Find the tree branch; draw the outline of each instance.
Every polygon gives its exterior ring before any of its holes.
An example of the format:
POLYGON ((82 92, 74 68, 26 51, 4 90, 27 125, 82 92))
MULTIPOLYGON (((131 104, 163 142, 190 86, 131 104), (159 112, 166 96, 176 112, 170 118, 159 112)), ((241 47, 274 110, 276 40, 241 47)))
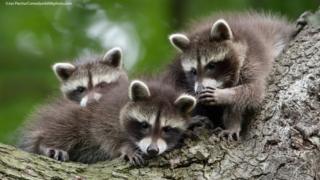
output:
POLYGON ((0 179, 111 179, 195 179, 234 179, 238 178, 245 179, 320 179, 320 67, 320 29, 312 26, 310 22, 301 30, 290 44, 288 48, 275 63, 269 82, 267 96, 260 111, 254 116, 242 141, 237 143, 231 143, 220 141, 215 135, 211 136, 207 133, 202 133, 198 140, 187 140, 186 145, 181 148, 156 159, 151 160, 147 166, 138 168, 119 160, 91 165, 72 163, 63 163, 41 156, 29 154, 7 145, 0 144, 0 179))

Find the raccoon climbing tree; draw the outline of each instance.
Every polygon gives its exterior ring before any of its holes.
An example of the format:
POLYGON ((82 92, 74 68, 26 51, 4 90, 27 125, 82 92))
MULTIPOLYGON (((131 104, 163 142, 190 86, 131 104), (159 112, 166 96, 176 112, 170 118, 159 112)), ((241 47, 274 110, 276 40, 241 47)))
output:
POLYGON ((246 179, 320 179, 320 59, 320 11, 314 14, 305 14, 299 21, 300 30, 289 46, 277 60, 270 77, 266 98, 260 111, 256 113, 247 129, 246 133, 240 142, 230 142, 220 141, 217 137, 206 132, 202 132, 196 140, 187 140, 186 145, 179 149, 151 161, 145 167, 132 167, 127 163, 117 160, 90 165, 71 163, 63 163, 41 156, 29 154, 21 151, 11 146, 0 144, 0 179, 135 179, 246 179))

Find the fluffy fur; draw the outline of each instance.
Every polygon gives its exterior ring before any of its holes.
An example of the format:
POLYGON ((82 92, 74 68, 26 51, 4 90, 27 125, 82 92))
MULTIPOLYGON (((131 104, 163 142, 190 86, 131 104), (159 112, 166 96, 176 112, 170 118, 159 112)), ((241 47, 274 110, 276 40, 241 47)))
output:
POLYGON ((189 121, 189 115, 196 102, 194 97, 183 94, 179 95, 172 86, 164 85, 156 81, 148 81, 147 83, 140 81, 133 81, 130 86, 128 83, 122 83, 115 87, 98 102, 91 105, 86 108, 82 108, 76 104, 66 100, 60 100, 40 108, 31 118, 26 125, 19 147, 26 151, 47 156, 58 160, 65 161, 70 160, 85 163, 94 163, 100 161, 109 160, 118 157, 124 157, 134 164, 140 164, 144 162, 143 155, 155 156, 173 148, 178 144, 189 121))
POLYGON ((183 53, 179 53, 164 77, 175 77, 176 79, 173 83, 179 88, 197 94, 199 102, 195 115, 205 115, 215 122, 222 116, 222 125, 226 129, 222 131, 221 135, 229 139, 238 138, 241 130, 242 116, 247 109, 258 107, 263 99, 265 90, 266 79, 271 69, 274 60, 288 43, 295 27, 282 18, 266 14, 261 14, 253 12, 246 13, 223 13, 212 16, 191 26, 190 30, 185 33, 177 33, 170 36, 170 41, 174 47, 183 53))
POLYGON ((95 102, 99 100, 103 94, 107 92, 121 81, 125 81, 128 79, 127 74, 123 67, 122 56, 122 51, 119 47, 115 47, 106 52, 104 56, 92 56, 84 58, 81 58, 76 61, 72 63, 65 62, 63 63, 57 63, 52 66, 54 72, 61 83, 61 90, 64 96, 68 99, 78 103, 82 106, 85 106, 91 102, 95 102))

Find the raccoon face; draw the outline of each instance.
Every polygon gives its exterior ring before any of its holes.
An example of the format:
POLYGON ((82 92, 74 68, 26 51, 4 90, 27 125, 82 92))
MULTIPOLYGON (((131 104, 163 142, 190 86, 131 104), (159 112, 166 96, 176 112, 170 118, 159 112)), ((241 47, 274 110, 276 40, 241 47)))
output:
POLYGON ((210 31, 206 31, 205 33, 191 35, 190 38, 182 34, 174 34, 169 37, 171 44, 182 53, 180 55, 181 65, 188 81, 196 93, 202 91, 204 87, 219 88, 224 88, 233 86, 238 83, 239 79, 240 69, 245 58, 247 48, 246 44, 236 41, 230 28, 227 22, 221 19, 213 24, 210 31))
POLYGON ((123 77, 127 79, 127 75, 123 69, 122 60, 122 52, 120 48, 113 48, 106 53, 103 58, 97 60, 82 64, 76 65, 69 63, 57 63, 53 65, 53 69, 56 75, 61 83, 61 90, 65 97, 80 104, 81 106, 85 106, 89 103, 99 100, 103 93, 109 90, 112 86, 116 85, 119 78, 123 77))
POLYGON ((166 97, 158 98, 159 101, 156 101, 154 96, 150 92, 148 87, 144 82, 138 81, 133 81, 129 88, 129 94, 130 102, 121 110, 120 117, 121 126, 128 135, 129 139, 146 155, 151 156, 159 155, 166 151, 171 149, 178 145, 187 126, 189 118, 188 117, 190 112, 194 107, 196 103, 195 98, 189 95, 180 95, 175 101, 166 97))

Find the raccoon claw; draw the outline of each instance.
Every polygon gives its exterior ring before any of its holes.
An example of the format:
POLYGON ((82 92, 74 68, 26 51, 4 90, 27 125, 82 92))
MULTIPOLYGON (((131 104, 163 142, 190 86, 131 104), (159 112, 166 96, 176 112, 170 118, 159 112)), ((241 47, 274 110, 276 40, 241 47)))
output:
POLYGON ((145 162, 143 157, 141 156, 143 155, 135 155, 137 156, 133 157, 133 161, 130 163, 136 166, 142 166, 145 162))
POLYGON ((218 135, 218 137, 226 141, 232 142, 233 141, 239 141, 241 139, 240 136, 240 130, 222 130, 218 135))
POLYGON ((49 148, 47 148, 45 152, 45 154, 46 156, 56 160, 64 162, 69 160, 69 156, 67 152, 59 149, 49 148))
POLYGON ((130 164, 136 166, 142 166, 145 162, 143 157, 140 151, 136 151, 131 155, 125 155, 125 159, 128 161, 129 161, 130 164))

